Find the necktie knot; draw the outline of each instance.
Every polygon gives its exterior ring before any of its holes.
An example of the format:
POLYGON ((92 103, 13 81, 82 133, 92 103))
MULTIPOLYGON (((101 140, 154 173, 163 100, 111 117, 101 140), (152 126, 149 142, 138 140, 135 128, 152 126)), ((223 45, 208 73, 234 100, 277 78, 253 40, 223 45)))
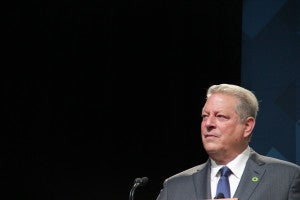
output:
POLYGON ((225 166, 220 169, 221 175, 222 176, 228 177, 232 172, 231 171, 227 166, 225 166))

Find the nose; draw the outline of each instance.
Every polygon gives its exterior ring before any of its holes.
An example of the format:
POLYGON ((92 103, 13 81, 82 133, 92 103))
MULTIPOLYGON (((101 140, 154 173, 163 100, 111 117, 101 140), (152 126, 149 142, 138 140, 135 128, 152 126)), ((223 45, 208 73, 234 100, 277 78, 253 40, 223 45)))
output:
POLYGON ((216 123, 216 120, 214 116, 206 116, 208 117, 204 118, 202 122, 203 124, 207 129, 211 129, 215 127, 216 126, 215 121, 216 123))

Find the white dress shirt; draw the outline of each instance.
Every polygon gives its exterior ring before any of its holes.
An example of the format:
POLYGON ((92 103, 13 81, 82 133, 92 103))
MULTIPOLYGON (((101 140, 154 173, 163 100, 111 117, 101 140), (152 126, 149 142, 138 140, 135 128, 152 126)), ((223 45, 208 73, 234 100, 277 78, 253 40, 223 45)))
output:
MULTIPOLYGON (((232 198, 237 188, 245 168, 246 164, 247 161, 250 155, 250 147, 248 146, 244 151, 233 160, 225 166, 229 167, 232 172, 232 173, 229 177, 229 179, 231 196, 232 198)), ((217 185, 220 177, 220 173, 219 172, 220 168, 224 166, 225 165, 217 165, 215 161, 211 159, 211 188, 212 200, 216 195, 217 185)))

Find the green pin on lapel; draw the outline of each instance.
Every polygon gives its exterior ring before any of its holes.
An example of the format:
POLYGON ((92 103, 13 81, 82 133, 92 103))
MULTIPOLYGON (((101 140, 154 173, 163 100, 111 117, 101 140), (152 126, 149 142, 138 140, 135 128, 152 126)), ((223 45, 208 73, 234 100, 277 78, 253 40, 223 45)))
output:
POLYGON ((251 181, 252 179, 252 182, 258 182, 259 180, 259 178, 257 177, 252 177, 251 181))

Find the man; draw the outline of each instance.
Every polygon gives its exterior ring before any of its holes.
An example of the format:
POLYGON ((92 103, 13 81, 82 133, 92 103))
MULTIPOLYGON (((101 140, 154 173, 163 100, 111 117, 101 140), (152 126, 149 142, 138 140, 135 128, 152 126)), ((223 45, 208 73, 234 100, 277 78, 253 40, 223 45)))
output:
POLYGON ((165 180, 163 188, 158 196, 157 200, 199 200, 219 198, 238 198, 241 200, 300 200, 300 166, 292 163, 260 155, 253 150, 249 145, 251 135, 255 125, 257 113, 259 108, 257 99, 251 91, 236 85, 228 84, 212 85, 207 92, 207 98, 202 111, 201 136, 203 145, 209 157, 206 163, 199 165, 175 175, 165 180), (230 181, 222 188, 218 186, 220 177, 220 170, 225 165, 229 172, 227 176, 222 175, 222 179, 230 181))

